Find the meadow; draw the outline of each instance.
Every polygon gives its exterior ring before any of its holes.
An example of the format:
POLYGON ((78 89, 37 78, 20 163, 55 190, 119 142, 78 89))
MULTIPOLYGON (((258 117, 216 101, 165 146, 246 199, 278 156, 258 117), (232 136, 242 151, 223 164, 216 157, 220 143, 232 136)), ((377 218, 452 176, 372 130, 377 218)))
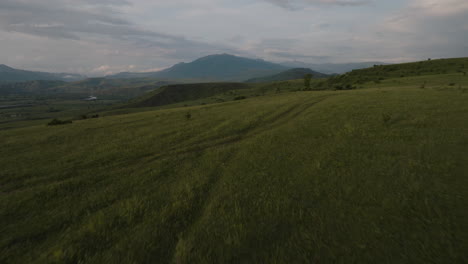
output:
POLYGON ((468 199, 468 79, 458 72, 446 74, 388 78, 379 82, 363 83, 361 89, 348 90, 300 91, 301 80, 239 91, 247 99, 234 101, 231 94, 215 95, 227 99, 206 104, 207 98, 156 108, 124 109, 97 119, 79 120, 67 125, 50 127, 44 124, 0 131, 0 263, 466 263, 468 259, 468 226, 466 206, 468 199))

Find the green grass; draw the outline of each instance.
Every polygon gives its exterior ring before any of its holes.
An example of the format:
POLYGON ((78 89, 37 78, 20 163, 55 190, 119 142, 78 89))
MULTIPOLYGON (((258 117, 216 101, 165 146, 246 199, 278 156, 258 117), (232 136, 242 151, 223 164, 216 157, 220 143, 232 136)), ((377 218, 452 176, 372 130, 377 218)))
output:
POLYGON ((44 125, 51 120, 55 118, 66 119, 80 119, 80 116, 84 114, 93 113, 106 109, 110 106, 121 101, 117 100, 102 100, 91 102, 74 99, 76 100, 48 97, 41 98, 26 96, 5 96, 0 98, 0 106, 15 105, 32 105, 27 107, 0 108, 0 130, 11 129, 22 127, 26 127, 34 125, 44 125))
POLYGON ((274 92, 280 84, 273 84, 265 95, 241 100, 208 105, 155 110, 74 122, 69 125, 50 127, 44 125, 0 131, 0 263, 341 263, 463 263, 467 261, 467 240, 468 96, 466 79, 455 80, 447 76, 387 80, 372 88, 347 91, 326 91, 283 93, 274 92), (428 80, 425 89, 420 88, 421 80, 428 80))
POLYGON ((452 74, 467 78, 468 70, 468 58, 455 58, 453 59, 444 59, 434 60, 392 65, 375 65, 374 67, 365 69, 355 70, 345 74, 330 78, 322 84, 322 87, 334 89, 338 87, 353 86, 361 86, 364 84, 371 82, 378 84, 388 79, 421 76, 434 76, 446 74, 452 74))

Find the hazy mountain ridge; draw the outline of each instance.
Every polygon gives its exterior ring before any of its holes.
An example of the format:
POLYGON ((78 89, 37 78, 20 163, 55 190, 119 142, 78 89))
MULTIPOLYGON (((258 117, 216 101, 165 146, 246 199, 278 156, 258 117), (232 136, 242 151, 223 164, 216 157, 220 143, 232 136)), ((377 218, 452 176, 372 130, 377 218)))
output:
POLYGON ((106 78, 123 78, 146 77, 172 79, 190 79, 208 81, 241 81, 262 76, 274 74, 287 70, 289 67, 258 59, 253 59, 226 54, 220 54, 216 55, 209 55, 188 63, 179 63, 167 69, 158 72, 140 73, 133 73, 125 72, 109 76, 106 78))
POLYGON ((81 80, 87 77, 79 74, 65 73, 54 73, 44 72, 32 71, 17 69, 8 66, 0 63, 0 83, 8 83, 29 81, 42 80, 49 80, 72 81, 76 81, 81 80))

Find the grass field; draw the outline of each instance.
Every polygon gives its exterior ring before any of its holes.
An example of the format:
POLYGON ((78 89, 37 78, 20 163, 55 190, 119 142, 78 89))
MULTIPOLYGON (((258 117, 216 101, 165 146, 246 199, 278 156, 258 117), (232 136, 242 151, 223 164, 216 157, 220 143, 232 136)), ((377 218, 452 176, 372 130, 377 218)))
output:
POLYGON ((421 76, 389 79, 373 84, 364 84, 365 89, 345 91, 324 91, 276 93, 223 103, 162 109, 73 122, 69 125, 50 127, 43 125, 0 131, 0 263, 466 263, 468 259, 468 221, 466 208, 468 193, 468 79, 454 73, 440 76, 421 76))

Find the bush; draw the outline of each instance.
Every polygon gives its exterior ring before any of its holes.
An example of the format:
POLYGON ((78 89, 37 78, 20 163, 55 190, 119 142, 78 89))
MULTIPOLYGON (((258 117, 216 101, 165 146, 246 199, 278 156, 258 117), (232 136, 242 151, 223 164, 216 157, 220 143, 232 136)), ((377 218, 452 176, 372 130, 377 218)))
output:
POLYGON ((382 122, 386 125, 388 125, 392 118, 390 114, 388 114, 384 113, 383 115, 382 113, 382 122))
POLYGON ((62 125, 71 124, 72 122, 72 120, 64 120, 54 119, 46 125, 51 126, 62 125))
POLYGON ((51 106, 48 110, 48 112, 52 113, 55 112, 60 112, 60 110, 58 109, 56 109, 52 107, 51 106))
POLYGON ((235 100, 243 100, 247 98, 248 97, 242 96, 238 96, 233 99, 235 100))

